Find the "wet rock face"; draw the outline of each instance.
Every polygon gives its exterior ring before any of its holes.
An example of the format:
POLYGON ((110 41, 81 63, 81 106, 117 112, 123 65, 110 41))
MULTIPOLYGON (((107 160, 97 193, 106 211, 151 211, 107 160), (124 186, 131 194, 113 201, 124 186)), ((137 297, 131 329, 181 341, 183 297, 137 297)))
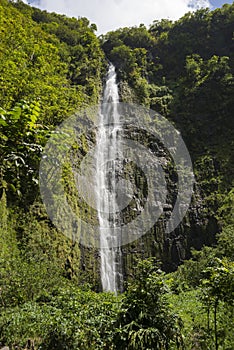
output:
POLYGON ((191 204, 186 216, 180 225, 173 231, 169 234, 165 233, 165 225, 166 217, 171 215, 171 210, 168 204, 165 207, 165 212, 166 216, 161 217, 151 230, 145 235, 136 241, 122 248, 124 271, 125 279, 128 279, 133 274, 133 267, 136 263, 136 259, 142 259, 153 256, 157 257, 162 263, 162 269, 167 272, 173 271, 186 259, 191 258, 190 250, 192 247, 196 249, 201 249, 203 245, 209 245, 215 242, 215 235, 219 230, 219 226, 216 219, 212 216, 208 216, 198 204, 191 204))
MULTIPOLYGON (((204 244, 212 244, 215 240, 215 234, 220 230, 216 219, 211 215, 207 215, 206 204, 200 193, 199 184, 195 184, 193 196, 188 210, 186 215, 178 227, 170 233, 166 233, 166 223, 171 216, 175 204, 177 193, 177 179, 176 171, 172 164, 167 152, 162 149, 162 147, 154 145, 157 162, 158 160, 163 167, 167 185, 167 193, 166 202, 155 201, 151 203, 155 211, 162 208, 162 213, 153 227, 145 234, 136 241, 122 247, 125 280, 131 277, 137 259, 146 258, 151 256, 155 256, 162 261, 162 268, 167 272, 173 271, 186 259, 190 258, 190 248, 200 249, 204 244)), ((136 182, 140 187, 143 199, 140 202, 139 197, 133 198, 132 202, 136 205, 131 207, 125 212, 125 220, 130 221, 144 209, 144 205, 147 201, 148 192, 147 191, 147 181, 143 181, 140 173, 135 170, 133 178, 131 180, 136 182)))
MULTIPOLYGON (((160 141, 148 133, 138 130, 135 125, 130 125, 122 131, 122 138, 133 140, 145 146, 152 155, 151 161, 148 165, 149 172, 148 177, 140 166, 145 160, 139 151, 137 162, 132 161, 132 156, 131 152, 124 157, 117 159, 115 168, 116 172, 117 192, 117 200, 121 214, 118 223, 124 227, 141 216, 147 205, 149 197, 151 201, 150 209, 142 223, 142 236, 136 236, 136 240, 130 239, 126 244, 126 237, 122 237, 123 241, 122 249, 123 271, 125 282, 133 273, 133 268, 136 264, 136 260, 154 256, 162 261, 162 268, 167 272, 175 270, 177 266, 190 257, 190 248, 200 249, 205 244, 212 244, 215 234, 219 229, 217 222, 213 215, 207 213, 207 206, 199 183, 195 183, 193 196, 186 215, 180 224, 170 233, 166 233, 166 225, 172 214, 178 194, 178 176, 177 169, 169 152, 160 141), (157 169, 161 169, 165 182, 165 198, 162 198, 160 191, 157 187, 157 169), (148 228, 148 221, 157 213, 155 223, 148 228), (157 195, 150 197, 151 188, 157 195), (151 180, 156 178, 155 183, 151 180)), ((90 283, 95 290, 100 290, 100 255, 98 249, 80 246, 81 257, 80 262, 80 283, 90 283)), ((74 158, 82 159, 95 145, 95 130, 83 136, 82 145, 75 149, 76 154, 74 158)), ((98 224, 96 211, 81 202, 78 204, 80 216, 98 224)), ((179 209, 183 208, 183 199, 179 209)), ((75 165, 79 167, 79 160, 75 165)))
POLYGON ((125 279, 128 279, 133 274, 133 267, 136 263, 136 259, 143 259, 148 257, 155 256, 162 262, 162 267, 164 271, 169 272, 176 270, 177 266, 190 257, 190 248, 200 249, 205 244, 212 244, 215 240, 215 234, 220 230, 216 218, 207 216, 207 214, 199 204, 191 204, 186 216, 178 227, 169 234, 165 233, 165 227, 166 217, 171 216, 172 209, 169 204, 165 204, 165 215, 161 217, 151 230, 145 235, 136 241, 122 248, 124 265, 125 279))

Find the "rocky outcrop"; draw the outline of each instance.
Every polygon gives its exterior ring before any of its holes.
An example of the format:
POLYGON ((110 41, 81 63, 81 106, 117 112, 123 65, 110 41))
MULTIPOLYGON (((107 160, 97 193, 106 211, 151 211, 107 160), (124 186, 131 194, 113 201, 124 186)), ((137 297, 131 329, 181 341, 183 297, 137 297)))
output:
MULTIPOLYGON (((129 243, 124 243, 122 247, 123 271, 125 281, 132 277, 133 272, 133 268, 136 264, 138 259, 142 259, 153 256, 159 259, 162 263, 162 268, 168 272, 175 270, 184 260, 190 257, 190 248, 200 249, 205 244, 212 244, 215 240, 215 234, 220 230, 215 216, 207 211, 207 203, 199 184, 195 181, 193 194, 189 208, 186 215, 180 224, 171 232, 167 234, 166 225, 172 215, 178 192, 178 177, 177 170, 169 151, 165 148, 163 144, 149 133, 137 129, 136 125, 128 125, 128 128, 123 131, 123 138, 137 141, 149 150, 152 155, 152 162, 150 166, 153 169, 150 178, 156 177, 155 168, 160 167, 163 171, 166 184, 166 200, 153 200, 151 204, 151 212, 149 216, 161 211, 161 213, 153 226, 147 230, 147 222, 142 221, 142 228, 144 234, 135 240, 129 239, 129 243)), ((116 165, 118 179, 123 180, 132 185, 130 190, 126 188, 126 192, 120 196, 122 201, 128 203, 125 208, 122 209, 121 218, 123 226, 138 218, 144 210, 149 196, 149 189, 151 185, 142 170, 138 165, 131 161, 131 153, 116 165)), ((87 248, 81 245, 81 280, 88 281, 96 290, 100 290, 100 278, 99 274, 100 268, 99 253, 97 249, 87 248)), ((83 157, 94 146, 95 142, 94 134, 90 133, 86 138, 85 144, 87 148, 85 152, 78 149, 79 157, 83 157)), ((145 161, 139 151, 137 163, 140 164, 145 161)), ((93 220, 94 212, 87 211, 86 207, 86 218, 89 212, 89 220, 93 220)))

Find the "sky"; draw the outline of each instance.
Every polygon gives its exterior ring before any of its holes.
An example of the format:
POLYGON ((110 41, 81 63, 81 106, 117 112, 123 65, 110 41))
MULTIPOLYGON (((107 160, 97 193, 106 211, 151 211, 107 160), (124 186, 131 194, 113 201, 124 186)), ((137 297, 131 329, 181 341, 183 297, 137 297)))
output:
POLYGON ((163 18, 168 19, 175 20, 179 18, 189 11, 204 7, 208 7, 212 9, 220 7, 225 3, 231 3, 234 1, 228 0, 157 0, 27 0, 23 1, 25 2, 51 12, 55 12, 67 15, 71 17, 87 17, 91 23, 95 23, 98 28, 98 34, 103 34, 109 31, 122 27, 138 25, 142 23, 149 25, 155 20, 159 20, 163 18))

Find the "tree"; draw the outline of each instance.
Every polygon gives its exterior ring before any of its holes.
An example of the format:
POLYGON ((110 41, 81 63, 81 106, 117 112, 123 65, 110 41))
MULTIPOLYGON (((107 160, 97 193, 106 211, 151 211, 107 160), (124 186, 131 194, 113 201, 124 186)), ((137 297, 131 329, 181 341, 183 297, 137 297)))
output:
POLYGON ((218 350, 219 346, 218 331, 218 319, 217 315, 220 302, 223 302, 233 308, 234 304, 234 262, 229 261, 225 258, 221 260, 216 257, 214 265, 207 268, 204 272, 205 277, 202 281, 202 286, 203 300, 205 307, 208 307, 208 328, 210 323, 209 320, 210 314, 209 309, 213 307, 214 323, 214 331, 215 345, 215 349, 218 350))
POLYGON ((169 349, 170 344, 174 344, 178 349, 182 348, 181 325, 179 318, 171 311, 165 296, 167 291, 167 287, 164 281, 164 275, 152 258, 138 263, 135 273, 134 279, 129 285, 124 297, 118 319, 118 331, 115 342, 118 349, 128 349, 137 350, 150 349, 154 350, 159 349, 169 349))
POLYGON ((21 101, 14 106, 11 110, 7 111, 3 109, 0 109, 0 136, 1 140, 0 151, 0 188, 6 188, 8 196, 11 201, 21 199, 24 204, 31 201, 32 202, 37 192, 38 176, 38 171, 41 151, 46 139, 45 135, 49 132, 40 124, 36 124, 40 113, 40 103, 37 101, 30 103, 25 102, 27 101, 21 101))

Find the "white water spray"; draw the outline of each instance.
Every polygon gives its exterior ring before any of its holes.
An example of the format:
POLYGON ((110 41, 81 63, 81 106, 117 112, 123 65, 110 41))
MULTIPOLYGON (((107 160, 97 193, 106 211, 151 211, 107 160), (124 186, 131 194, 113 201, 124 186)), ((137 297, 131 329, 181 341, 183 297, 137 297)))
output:
POLYGON ((107 77, 106 85, 104 91, 99 128, 97 133, 96 164, 97 171, 96 175, 97 191, 97 206, 100 231, 100 239, 101 275, 102 287, 104 291, 110 291, 116 293, 122 290, 122 260, 120 244, 121 235, 118 229, 115 230, 114 236, 111 229, 117 227, 118 213, 118 209, 116 187, 117 180, 116 165, 121 152, 120 137, 120 132, 118 106, 119 99, 118 88, 116 81, 115 67, 110 65, 107 77))

